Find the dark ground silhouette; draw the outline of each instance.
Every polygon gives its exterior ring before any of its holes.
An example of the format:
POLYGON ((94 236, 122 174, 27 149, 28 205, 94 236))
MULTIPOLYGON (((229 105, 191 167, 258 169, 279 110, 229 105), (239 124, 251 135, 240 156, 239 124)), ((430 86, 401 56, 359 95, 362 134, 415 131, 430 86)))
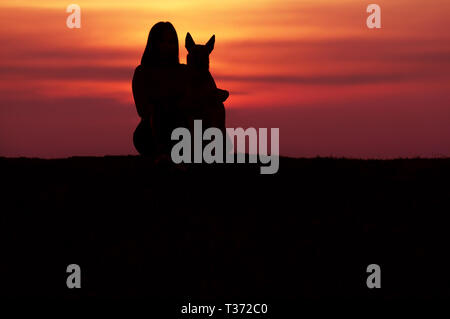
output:
POLYGON ((450 295, 448 249, 448 214, 450 207, 450 159, 422 159, 379 161, 328 159, 299 159, 281 158, 279 174, 259 176, 259 167, 247 164, 200 167, 194 165, 185 171, 156 168, 153 162, 140 157, 125 157, 73 158, 56 160, 0 158, 0 173, 2 180, 0 295, 29 295, 63 297, 92 297, 225 298, 264 299, 337 297, 352 298, 441 297, 450 295), (382 289, 370 291, 366 286, 366 266, 373 263, 380 264, 382 272, 382 289), (82 271, 82 288, 77 290, 66 289, 66 266, 73 263, 80 264, 82 271))

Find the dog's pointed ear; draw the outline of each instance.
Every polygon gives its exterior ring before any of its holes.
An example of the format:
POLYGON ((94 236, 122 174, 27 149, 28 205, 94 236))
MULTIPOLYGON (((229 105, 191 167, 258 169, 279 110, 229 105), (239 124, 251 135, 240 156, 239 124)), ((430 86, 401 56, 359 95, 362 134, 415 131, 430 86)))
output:
POLYGON ((189 32, 188 32, 185 39, 185 48, 186 48, 188 52, 195 46, 195 43, 192 37, 189 32))
POLYGON ((210 54, 213 51, 215 42, 215 36, 214 34, 206 44, 206 46, 210 54))

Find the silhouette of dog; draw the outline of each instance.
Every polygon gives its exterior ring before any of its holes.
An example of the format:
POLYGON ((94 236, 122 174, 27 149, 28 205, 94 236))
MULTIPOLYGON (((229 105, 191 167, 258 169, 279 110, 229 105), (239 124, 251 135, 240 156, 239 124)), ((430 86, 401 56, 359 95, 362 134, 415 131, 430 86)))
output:
POLYGON ((188 52, 187 59, 187 65, 189 77, 190 92, 189 97, 189 111, 191 120, 198 119, 202 120, 204 128, 211 127, 219 128, 225 136, 225 110, 223 102, 225 102, 229 95, 229 91, 218 89, 214 80, 209 70, 209 56, 214 49, 215 39, 215 35, 204 45, 199 45, 195 43, 190 33, 186 33, 185 46, 188 52))

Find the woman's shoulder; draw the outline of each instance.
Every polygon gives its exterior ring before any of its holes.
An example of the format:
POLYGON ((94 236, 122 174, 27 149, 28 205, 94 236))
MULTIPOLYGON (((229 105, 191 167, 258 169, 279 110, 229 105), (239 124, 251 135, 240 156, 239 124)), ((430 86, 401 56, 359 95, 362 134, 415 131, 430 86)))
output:
POLYGON ((135 68, 135 73, 154 73, 175 71, 184 71, 188 68, 186 64, 179 64, 173 65, 169 67, 148 66, 145 66, 141 64, 135 68))
POLYGON ((138 65, 135 70, 134 72, 133 79, 134 82, 151 82, 158 79, 160 77, 160 73, 156 68, 140 65, 138 65))
POLYGON ((136 67, 133 78, 133 82, 135 86, 148 86, 162 88, 172 88, 180 86, 184 81, 186 77, 186 65, 181 64, 173 66, 163 68, 147 66, 140 65, 136 67))
POLYGON ((158 68, 151 66, 145 66, 141 64, 135 68, 135 69, 134 73, 139 75, 140 74, 151 74, 157 72, 158 72, 158 68))
POLYGON ((133 79, 134 81, 142 77, 142 76, 144 72, 143 66, 142 65, 138 65, 135 69, 133 76, 133 79))
POLYGON ((134 74, 138 76, 152 73, 154 72, 153 68, 147 66, 143 66, 142 63, 135 68, 134 74))

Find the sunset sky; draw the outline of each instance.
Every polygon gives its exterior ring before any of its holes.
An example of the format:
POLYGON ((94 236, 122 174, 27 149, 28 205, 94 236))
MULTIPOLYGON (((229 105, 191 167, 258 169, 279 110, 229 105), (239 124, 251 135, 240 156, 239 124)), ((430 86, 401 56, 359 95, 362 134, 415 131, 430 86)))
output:
POLYGON ((349 0, 254 0, 250 1, 234 0, 149 0, 25 1, 2 0, 0 7, 0 156, 61 157, 80 155, 119 155, 136 154, 132 141, 132 134, 139 121, 132 98, 131 81, 134 69, 139 63, 151 26, 159 21, 171 21, 178 32, 182 64, 185 60, 184 37, 189 30, 197 43, 205 43, 212 34, 216 34, 216 45, 211 57, 211 71, 219 87, 230 91, 231 95, 226 104, 228 127, 280 127, 280 155, 300 157, 335 156, 374 158, 450 156, 450 0, 381 0, 371 1, 349 0), (381 6, 382 29, 368 29, 366 25, 366 6, 375 2, 381 6), (71 2, 81 6, 81 29, 68 29, 66 8, 71 2))

